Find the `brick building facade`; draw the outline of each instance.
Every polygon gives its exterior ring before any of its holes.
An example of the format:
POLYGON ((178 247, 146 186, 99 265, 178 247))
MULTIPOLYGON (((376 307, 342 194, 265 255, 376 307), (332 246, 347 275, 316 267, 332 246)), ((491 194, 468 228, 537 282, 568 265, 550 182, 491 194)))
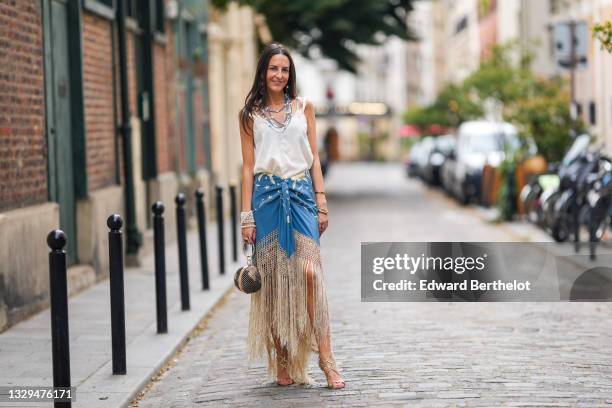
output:
MULTIPOLYGON (((178 191, 187 193, 190 212, 194 190, 202 186, 210 195, 215 184, 229 182, 228 168, 236 175, 241 160, 234 155, 231 164, 223 163, 227 156, 222 145, 229 143, 235 152, 238 140, 230 140, 225 135, 234 133, 223 124, 223 134, 211 132, 211 121, 224 121, 231 115, 222 109, 215 120, 209 112, 209 94, 214 95, 220 106, 239 106, 226 103, 225 98, 238 93, 227 84, 209 84, 208 43, 206 2, 185 0, 0 0, 0 243, 0 331, 48 305, 48 249, 45 239, 49 231, 61 227, 68 235, 69 279, 71 292, 107 277, 108 256, 106 219, 112 212, 123 215, 126 240, 134 239, 132 247, 137 250, 126 258, 138 263, 138 256, 151 250, 150 206, 159 199, 170 208, 178 191), (126 73, 130 132, 124 141, 122 134, 122 73, 126 73), (125 34, 126 66, 122 68, 119 6, 125 7, 125 34), (124 146, 131 146, 132 156, 124 155, 124 146), (129 222, 139 235, 130 237, 129 222), (132 173, 132 192, 125 178, 132 173), (214 148, 225 154, 214 159, 214 148)), ((220 12, 216 30, 222 32, 239 21, 252 19, 252 15, 234 7, 227 16, 220 12)), ((219 56, 228 54, 228 47, 244 46, 242 40, 226 42, 217 52, 219 56)), ((174 221, 174 211, 166 211, 166 223, 171 226, 174 221)), ((174 227, 167 230, 167 242, 174 239, 174 227)), ((246 38, 254 50, 251 27, 246 38)))
POLYGON ((46 145, 44 122, 44 83, 42 26, 40 1, 1 1, 0 7, 0 211, 43 203, 48 200, 46 145))

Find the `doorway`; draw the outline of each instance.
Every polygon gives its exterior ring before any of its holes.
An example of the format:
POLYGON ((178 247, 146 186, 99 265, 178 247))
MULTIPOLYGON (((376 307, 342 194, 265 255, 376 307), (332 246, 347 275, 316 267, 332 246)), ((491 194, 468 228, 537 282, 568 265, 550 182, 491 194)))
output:
POLYGON ((72 79, 70 74, 69 31, 69 7, 68 0, 45 0, 44 5, 45 77, 46 99, 45 97, 48 152, 49 195, 51 201, 59 203, 60 221, 60 228, 66 233, 68 240, 66 248, 68 264, 76 263, 77 244, 76 233, 76 210, 73 137, 73 122, 72 79))

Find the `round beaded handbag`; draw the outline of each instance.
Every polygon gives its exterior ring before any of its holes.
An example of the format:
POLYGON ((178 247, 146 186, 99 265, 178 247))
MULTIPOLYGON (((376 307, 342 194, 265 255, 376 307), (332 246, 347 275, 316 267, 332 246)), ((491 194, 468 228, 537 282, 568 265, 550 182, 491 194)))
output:
POLYGON ((239 268, 236 272, 234 278, 234 283, 238 290, 247 294, 251 294, 257 292, 261 287, 261 276, 258 270, 252 263, 252 258, 254 249, 253 246, 245 242, 243 245, 243 252, 247 260, 247 265, 239 268), (251 246, 251 255, 247 254, 247 247, 251 246))

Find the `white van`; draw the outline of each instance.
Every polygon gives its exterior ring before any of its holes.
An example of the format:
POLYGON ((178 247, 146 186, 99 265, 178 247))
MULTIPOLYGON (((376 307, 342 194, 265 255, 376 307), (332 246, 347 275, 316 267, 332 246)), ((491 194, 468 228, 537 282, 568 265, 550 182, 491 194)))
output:
POLYGON ((504 160, 504 150, 514 151, 520 147, 520 141, 517 130, 513 125, 505 122, 481 121, 468 121, 459 126, 456 153, 455 178, 455 194, 464 205, 472 200, 480 201, 481 194, 482 172, 486 163, 496 167, 504 160))

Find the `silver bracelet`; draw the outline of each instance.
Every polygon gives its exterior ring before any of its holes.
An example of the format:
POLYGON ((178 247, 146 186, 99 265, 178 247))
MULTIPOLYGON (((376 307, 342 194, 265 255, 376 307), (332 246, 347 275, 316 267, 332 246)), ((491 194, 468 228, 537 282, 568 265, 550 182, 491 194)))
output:
POLYGON ((243 225, 253 223, 251 224, 255 224, 254 216, 253 215, 253 211, 244 211, 240 213, 241 220, 241 224, 243 225))

